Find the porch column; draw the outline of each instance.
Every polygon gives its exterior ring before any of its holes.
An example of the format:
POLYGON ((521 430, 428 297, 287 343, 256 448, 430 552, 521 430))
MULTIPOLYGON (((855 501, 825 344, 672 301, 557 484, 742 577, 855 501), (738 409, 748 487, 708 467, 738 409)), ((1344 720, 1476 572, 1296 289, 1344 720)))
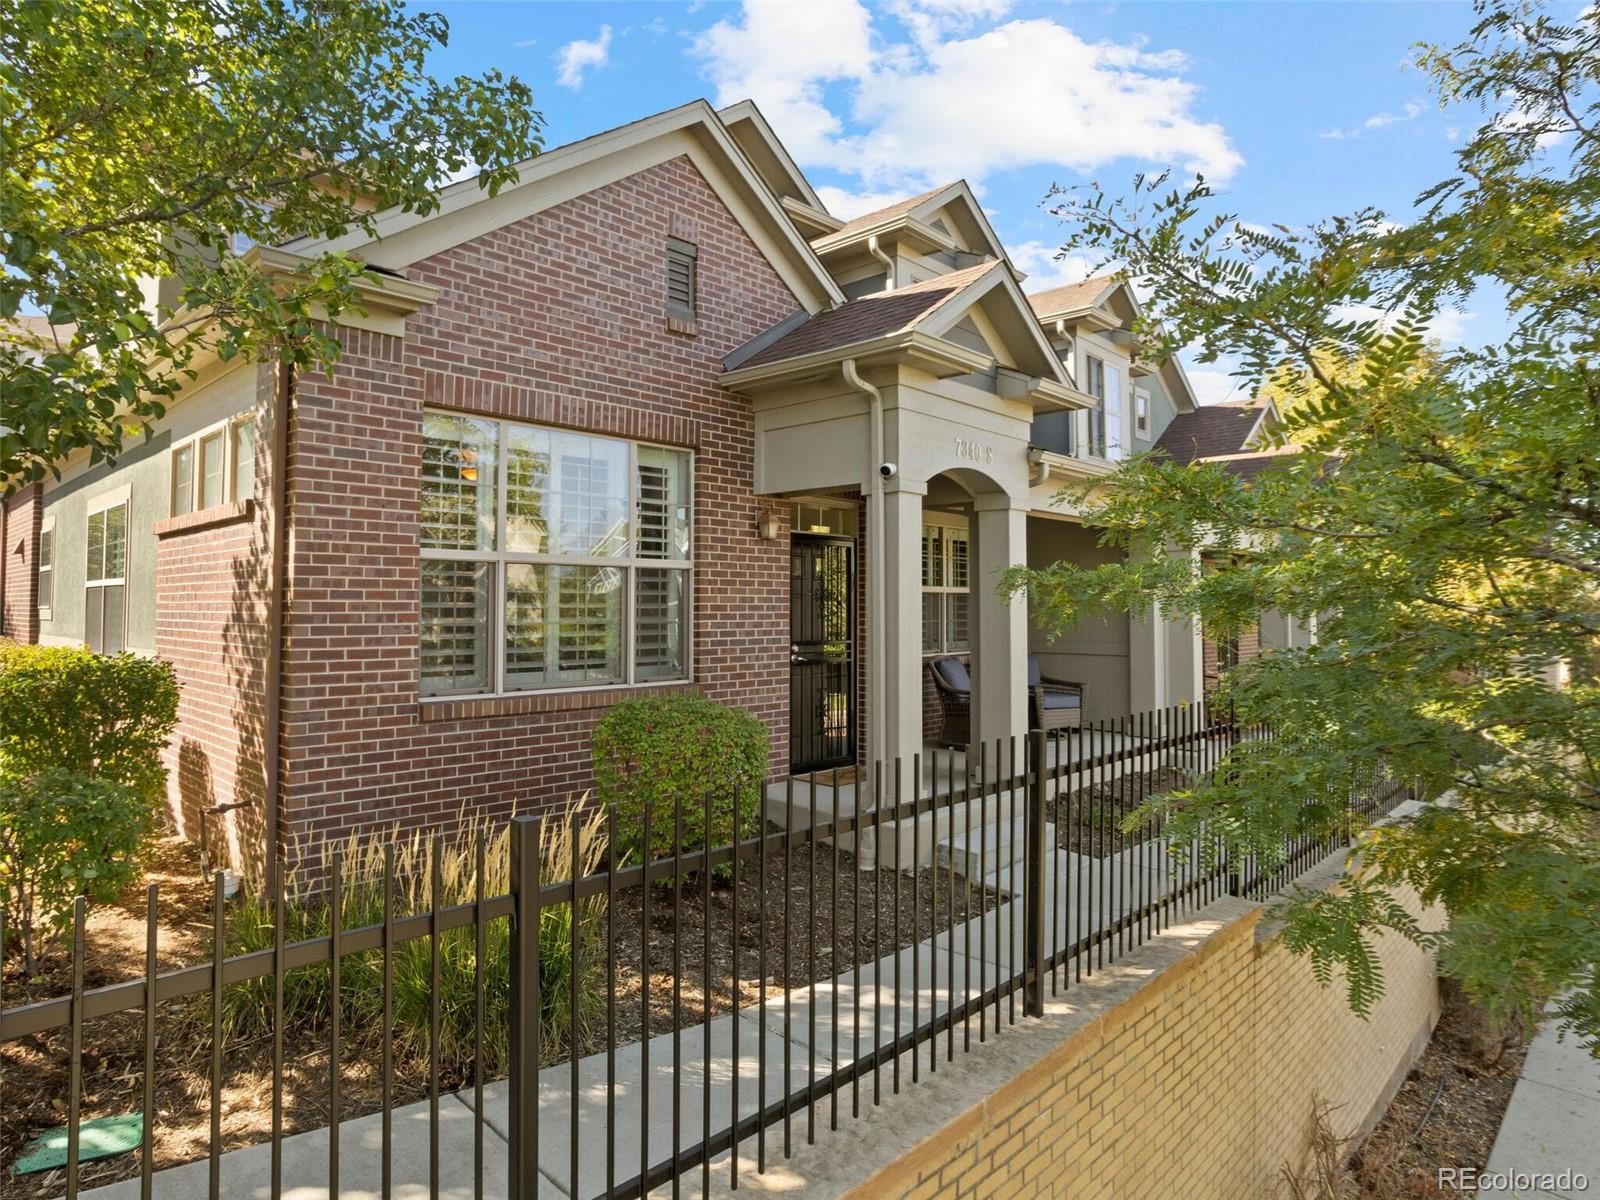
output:
POLYGON ((1135 714, 1163 708, 1170 702, 1165 624, 1156 606, 1152 604, 1140 615, 1129 615, 1129 684, 1130 708, 1135 714))
POLYGON ((996 593, 999 573, 1012 566, 1026 564, 1026 506, 1002 493, 988 493, 975 497, 973 529, 973 592, 971 622, 974 628, 972 663, 975 741, 987 743, 1025 736, 1027 728, 1027 672, 1028 630, 1026 601, 1021 595, 1003 602, 996 593))
POLYGON ((921 529, 925 485, 892 479, 884 495, 883 546, 872 546, 871 538, 878 525, 874 516, 875 499, 868 494, 868 659, 881 668, 882 678, 869 680, 868 713, 868 763, 883 762, 887 773, 898 756, 909 774, 912 756, 922 750, 921 529), (873 569, 872 558, 881 554, 881 572, 873 569))

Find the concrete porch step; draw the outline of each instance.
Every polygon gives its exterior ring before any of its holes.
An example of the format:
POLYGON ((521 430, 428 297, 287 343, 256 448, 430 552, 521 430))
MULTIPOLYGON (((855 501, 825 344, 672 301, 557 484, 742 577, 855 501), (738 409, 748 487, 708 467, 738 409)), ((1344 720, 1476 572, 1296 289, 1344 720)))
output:
MULTIPOLYGON (((997 820, 969 831, 961 829, 939 842, 935 850, 935 862, 961 875, 987 879, 1004 869, 1021 863, 1026 847, 1026 837, 1019 814, 1017 820, 997 820)), ((1053 823, 1046 823, 1046 846, 1055 845, 1055 827, 1053 823)))

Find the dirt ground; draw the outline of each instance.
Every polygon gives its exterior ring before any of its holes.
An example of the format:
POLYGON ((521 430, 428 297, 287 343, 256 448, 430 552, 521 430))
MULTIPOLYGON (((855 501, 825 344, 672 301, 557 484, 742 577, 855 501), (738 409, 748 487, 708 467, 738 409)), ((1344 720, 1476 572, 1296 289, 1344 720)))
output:
POLYGON ((1403 1084, 1382 1120, 1350 1161, 1347 1196, 1364 1200, 1427 1200, 1468 1195, 1452 1186, 1440 1187, 1437 1180, 1438 1167, 1485 1167, 1527 1050, 1527 1042, 1517 1031, 1505 1037, 1492 1030, 1453 983, 1443 980, 1443 1011, 1430 1044, 1403 1084))
MULTIPOLYGON (((708 902, 703 878, 685 878, 678 902, 679 1025, 684 1028, 706 1019, 707 912, 711 966, 710 1016, 732 1010, 733 948, 737 939, 740 1004, 755 1004, 764 989, 770 998, 882 956, 932 932, 936 889, 939 928, 949 927, 952 904, 958 922, 999 902, 944 870, 858 872, 850 855, 822 847, 795 847, 787 872, 783 854, 770 855, 764 880, 753 862, 741 865, 737 925, 731 884, 713 882, 708 902), (790 912, 789 955, 784 953, 784 896, 790 912), (765 977, 759 971, 762 924, 768 945, 765 977)), ((146 879, 114 903, 93 909, 87 924, 86 988, 142 976, 145 944, 145 881, 160 888, 159 970, 205 963, 211 954, 211 894, 194 847, 174 837, 156 845, 146 879)), ((0 1163, 7 1200, 52 1200, 64 1191, 64 1170, 13 1179, 8 1167, 32 1138, 66 1121, 69 1052, 64 1028, 0 1045, 0 1163)), ((208 994, 162 1005, 159 1019, 153 1154, 157 1170, 205 1156, 208 1151, 210 1110, 208 994)), ((87 1023, 83 1033, 83 1119, 137 1111, 143 1102, 143 1013, 135 1011, 87 1023)), ((265 1141, 270 1135, 272 1082, 270 1038, 233 1039, 225 1047, 222 1096, 223 1151, 265 1141)), ((325 1025, 288 1028, 282 1086, 285 1134, 321 1127, 329 1120, 329 1063, 325 1025)), ((605 984, 616 996, 616 1033, 619 1044, 638 1039, 641 1029, 642 895, 632 889, 617 896, 616 976, 605 984)), ((648 935, 651 986, 650 1033, 655 1036, 673 1029, 673 888, 668 884, 653 887, 648 935)), ((341 1054, 341 1117, 348 1119, 377 1110, 381 1102, 378 1038, 373 1030, 346 1027, 341 1054)), ((30 979, 8 964, 2 990, 7 1008, 70 992, 70 957, 57 947, 30 979)), ((427 1096, 426 1063, 397 1044, 392 1103, 400 1106, 427 1096)), ((96 1186, 138 1174, 139 1155, 81 1164, 80 1186, 96 1186)), ((604 1049, 603 1019, 579 1042, 583 1054, 604 1049)), ((469 1085, 472 1077, 458 1073, 440 1081, 446 1090, 469 1085)))

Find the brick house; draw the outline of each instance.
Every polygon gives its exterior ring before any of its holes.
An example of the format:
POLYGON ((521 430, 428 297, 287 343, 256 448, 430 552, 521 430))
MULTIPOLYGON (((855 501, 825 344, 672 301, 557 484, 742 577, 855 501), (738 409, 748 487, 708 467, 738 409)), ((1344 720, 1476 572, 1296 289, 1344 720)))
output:
MULTIPOLYGON (((309 242, 249 252, 263 272, 292 272, 325 248, 356 250, 374 267, 363 312, 339 324, 344 353, 332 376, 261 363, 208 363, 151 435, 108 467, 70 458, 57 479, 13 491, 0 507, 0 634, 162 656, 175 664, 182 687, 179 729, 169 750, 171 808, 178 827, 236 864, 259 864, 268 848, 390 827, 449 827, 465 809, 495 816, 576 796, 590 783, 589 732, 622 698, 692 690, 753 711, 769 728, 771 775, 911 755, 935 726, 926 662, 939 655, 969 656, 977 738, 1025 730, 1028 657, 1082 684, 1088 718, 1197 699, 1205 685, 1202 639, 1186 623, 1149 618, 1089 622, 1052 640, 993 594, 992 573, 1012 563, 1104 560, 1092 530, 1053 500, 1063 480, 1091 478, 1196 426, 1190 457, 1250 458, 1270 414, 1251 409, 1216 439, 1176 363, 1140 360, 1131 290, 1110 277, 1029 295, 967 184, 957 182, 849 222, 831 216, 754 106, 692 103, 541 155, 494 198, 469 181, 447 189, 436 215, 383 214, 377 241, 309 242)), ((1295 630, 1262 631, 1265 642, 1293 642, 1295 630)))

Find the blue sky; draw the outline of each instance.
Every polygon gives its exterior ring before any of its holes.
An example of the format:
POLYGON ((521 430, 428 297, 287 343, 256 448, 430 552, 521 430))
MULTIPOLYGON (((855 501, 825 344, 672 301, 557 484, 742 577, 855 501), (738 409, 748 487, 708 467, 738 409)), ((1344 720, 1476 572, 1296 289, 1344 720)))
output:
MULTIPOLYGON (((1094 180, 1118 192, 1139 169, 1204 170, 1244 221, 1297 225, 1369 204, 1402 215, 1419 190, 1453 172, 1452 148, 1480 119, 1476 111, 1441 112, 1410 60, 1418 40, 1452 44, 1464 38, 1474 18, 1470 3, 1200 3, 1043 4, 1009 0, 758 0, 686 3, 432 3, 451 21, 450 45, 432 63, 437 72, 476 72, 492 66, 525 79, 538 95, 552 146, 703 96, 717 104, 753 97, 836 214, 847 217, 963 175, 974 185, 1031 290, 1081 276, 1086 264, 1051 260, 1061 232, 1039 204, 1051 186, 1094 180)), ((1491 336, 1501 321, 1471 307, 1445 314, 1434 331, 1447 340, 1491 336)), ((1203 399, 1221 399, 1233 385, 1222 370, 1192 370, 1203 399)))

